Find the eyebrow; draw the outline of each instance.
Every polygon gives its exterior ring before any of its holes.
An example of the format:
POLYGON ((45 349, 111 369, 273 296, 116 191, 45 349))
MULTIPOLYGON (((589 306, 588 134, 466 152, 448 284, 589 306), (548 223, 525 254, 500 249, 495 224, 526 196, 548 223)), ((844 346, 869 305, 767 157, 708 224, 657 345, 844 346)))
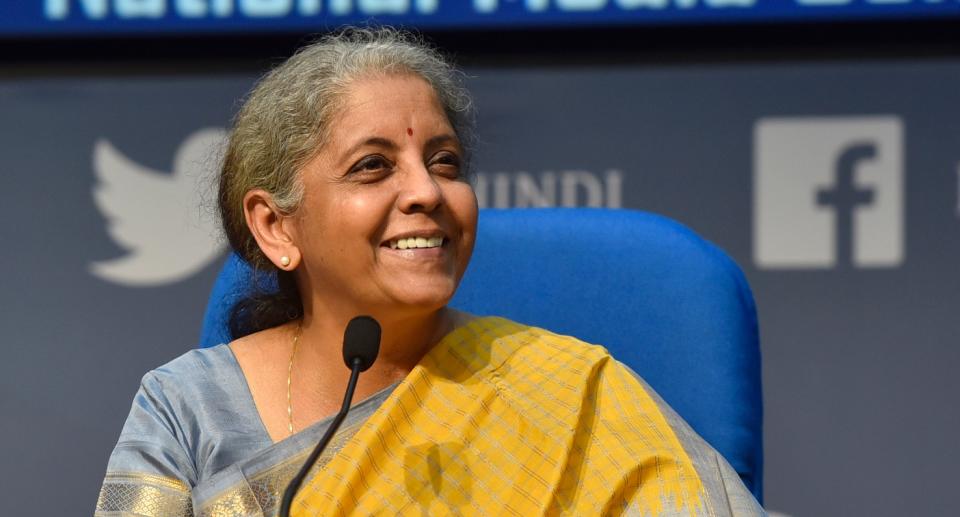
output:
POLYGON ((451 142, 457 145, 458 149, 460 146, 461 148, 459 140, 456 135, 447 133, 431 137, 426 143, 426 147, 430 147, 442 144, 451 142))
POLYGON ((372 137, 359 142, 346 151, 342 156, 348 157, 353 155, 358 150, 364 147, 370 146, 379 147, 383 147, 392 150, 397 149, 397 145, 391 140, 381 137, 372 137))

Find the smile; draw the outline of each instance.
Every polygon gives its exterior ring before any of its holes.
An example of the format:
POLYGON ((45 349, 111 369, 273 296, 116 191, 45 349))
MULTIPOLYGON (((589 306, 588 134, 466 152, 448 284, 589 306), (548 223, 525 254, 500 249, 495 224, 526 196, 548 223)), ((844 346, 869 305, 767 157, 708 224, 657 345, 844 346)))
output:
POLYGON ((389 247, 392 249, 406 249, 429 248, 436 248, 442 246, 445 238, 439 237, 432 237, 428 238, 420 237, 412 237, 408 238, 402 238, 389 241, 389 247))

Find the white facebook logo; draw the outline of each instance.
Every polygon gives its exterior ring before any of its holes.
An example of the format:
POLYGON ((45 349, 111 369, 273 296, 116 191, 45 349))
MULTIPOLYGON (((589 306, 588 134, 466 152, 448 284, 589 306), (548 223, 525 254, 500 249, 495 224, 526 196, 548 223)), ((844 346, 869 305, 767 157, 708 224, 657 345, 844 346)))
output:
POLYGON ((754 259, 758 267, 772 269, 824 269, 838 267, 877 268, 899 266, 904 260, 903 233, 903 133, 901 120, 894 116, 867 116, 863 117, 817 117, 759 119, 754 128, 754 259))

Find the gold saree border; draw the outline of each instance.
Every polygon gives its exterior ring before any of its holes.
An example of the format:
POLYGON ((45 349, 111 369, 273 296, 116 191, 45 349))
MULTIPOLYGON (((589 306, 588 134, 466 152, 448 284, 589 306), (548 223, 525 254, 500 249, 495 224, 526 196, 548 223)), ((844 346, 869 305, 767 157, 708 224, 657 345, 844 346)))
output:
MULTIPOLYGON (((230 517, 273 516, 277 514, 283 493, 290 481, 297 473, 312 450, 311 447, 251 476, 222 491, 208 501, 199 505, 196 517, 230 517)), ((353 436, 364 422, 357 422, 349 425, 337 432, 328 447, 314 465, 304 481, 304 485, 319 472, 325 469, 326 465, 353 436)))
POLYGON ((190 491, 189 487, 179 479, 133 472, 107 472, 98 499, 95 514, 99 516, 114 515, 132 515, 146 517, 189 517, 193 515, 190 491))

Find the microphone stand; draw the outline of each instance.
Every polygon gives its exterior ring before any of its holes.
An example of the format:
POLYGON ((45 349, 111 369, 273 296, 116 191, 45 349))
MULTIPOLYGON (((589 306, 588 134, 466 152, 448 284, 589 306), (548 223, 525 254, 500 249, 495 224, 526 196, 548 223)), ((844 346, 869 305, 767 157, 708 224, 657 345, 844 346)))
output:
POLYGON ((348 413, 358 379, 364 365, 364 360, 360 357, 354 357, 351 364, 351 372, 343 402, 341 407, 323 436, 295 477, 291 481, 284 492, 279 513, 279 517, 288 517, 293 498, 308 473, 342 423, 348 413))

